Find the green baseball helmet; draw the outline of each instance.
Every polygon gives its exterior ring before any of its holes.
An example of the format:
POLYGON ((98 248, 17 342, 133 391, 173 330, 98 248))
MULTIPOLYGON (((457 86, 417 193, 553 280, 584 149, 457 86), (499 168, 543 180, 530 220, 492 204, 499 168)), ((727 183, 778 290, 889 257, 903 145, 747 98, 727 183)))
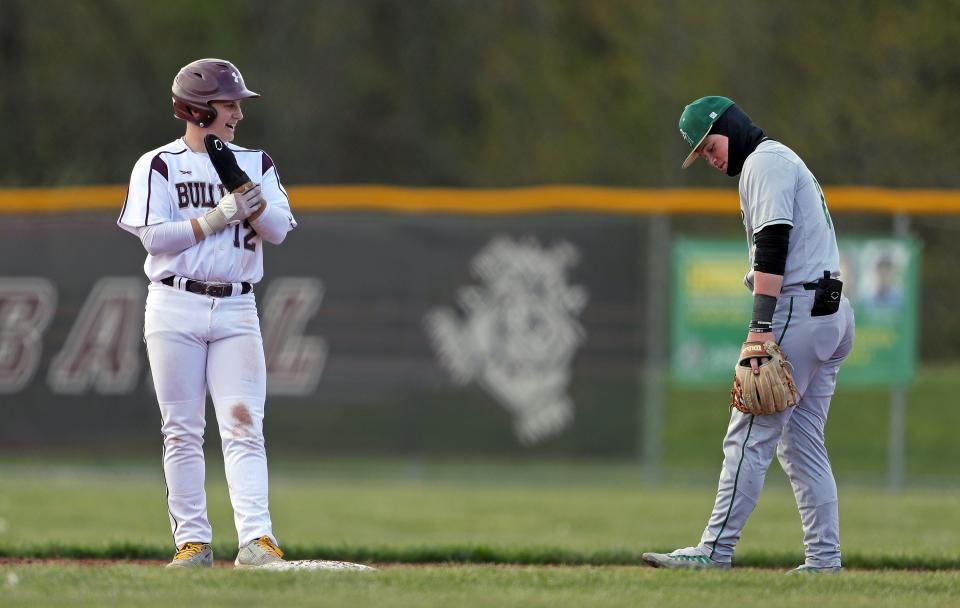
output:
POLYGON ((691 151, 682 164, 683 169, 688 167, 695 161, 697 150, 710 131, 713 124, 734 102, 728 98, 720 96, 707 96, 699 99, 686 106, 679 120, 679 130, 684 139, 691 147, 691 151))

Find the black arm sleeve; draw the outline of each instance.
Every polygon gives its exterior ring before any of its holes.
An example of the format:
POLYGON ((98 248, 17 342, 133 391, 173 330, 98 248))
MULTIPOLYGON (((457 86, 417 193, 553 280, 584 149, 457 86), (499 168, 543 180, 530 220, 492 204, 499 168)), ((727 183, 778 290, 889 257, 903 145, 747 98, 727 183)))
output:
POLYGON ((753 269, 764 273, 780 275, 784 274, 788 250, 790 225, 784 224, 776 224, 765 227, 754 235, 755 251, 753 269))

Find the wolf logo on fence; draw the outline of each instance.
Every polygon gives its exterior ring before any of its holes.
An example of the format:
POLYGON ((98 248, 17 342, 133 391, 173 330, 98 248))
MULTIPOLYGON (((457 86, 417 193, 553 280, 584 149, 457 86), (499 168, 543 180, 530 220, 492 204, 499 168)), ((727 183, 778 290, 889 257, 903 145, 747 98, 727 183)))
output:
POLYGON ((487 245, 472 261, 472 271, 483 283, 483 287, 470 286, 459 289, 458 299, 464 318, 448 307, 435 309, 426 314, 425 324, 441 363, 456 383, 477 382, 514 416, 514 432, 523 444, 531 445, 557 434, 569 425, 573 418, 573 404, 566 392, 569 384, 571 360, 585 335, 577 317, 587 303, 588 295, 584 287, 567 285, 566 269, 577 262, 579 255, 573 244, 561 242, 548 249, 542 248, 534 238, 518 241, 500 236, 487 245))

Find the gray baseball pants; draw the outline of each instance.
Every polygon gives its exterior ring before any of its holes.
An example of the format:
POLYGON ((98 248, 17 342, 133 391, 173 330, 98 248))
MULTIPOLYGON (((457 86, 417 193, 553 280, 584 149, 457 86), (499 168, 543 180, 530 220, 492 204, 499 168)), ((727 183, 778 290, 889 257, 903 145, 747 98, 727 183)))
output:
POLYGON ((723 445, 724 459, 714 508, 698 547, 717 562, 730 562, 743 528, 758 502, 768 468, 775 452, 792 485, 802 521, 806 565, 818 567, 841 566, 837 488, 824 441, 824 430, 840 366, 852 349, 855 332, 854 312, 847 298, 843 298, 838 312, 827 316, 811 317, 814 291, 805 291, 800 287, 781 294, 773 320, 774 334, 793 368, 794 376, 801 399, 798 405, 775 415, 755 416, 733 409, 723 445))

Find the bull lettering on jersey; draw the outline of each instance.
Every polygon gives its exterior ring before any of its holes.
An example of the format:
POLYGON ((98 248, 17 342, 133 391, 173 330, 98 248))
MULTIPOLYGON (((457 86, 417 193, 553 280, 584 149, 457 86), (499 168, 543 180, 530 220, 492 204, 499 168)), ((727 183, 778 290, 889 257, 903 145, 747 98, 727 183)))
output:
POLYGON ((226 193, 225 187, 221 184, 214 184, 203 182, 195 181, 193 182, 180 182, 175 184, 177 195, 178 207, 182 209, 191 206, 195 208, 213 208, 226 193))
POLYGON ((39 364, 42 348, 42 336, 50 322, 56 307, 57 292, 52 282, 43 278, 2 278, 0 282, 0 393, 14 393, 26 386, 34 376, 39 364))
POLYGON ((178 203, 178 207, 182 209, 188 206, 189 202, 188 189, 187 183, 182 182, 180 183, 176 183, 175 186, 177 193, 178 203))
POLYGON ((302 396, 312 394, 318 385, 324 368, 328 350, 326 341, 321 337, 303 335, 306 325, 318 310, 324 295, 323 285, 319 280, 310 278, 283 278, 272 282, 263 304, 262 331, 267 371, 267 385, 269 395, 302 396))
POLYGON ((139 379, 140 365, 140 342, 143 323, 144 286, 140 280, 126 277, 106 277, 97 282, 85 303, 62 349, 53 359, 48 375, 48 384, 53 392, 63 394, 81 394, 91 390, 103 394, 124 394, 134 389, 139 379))

